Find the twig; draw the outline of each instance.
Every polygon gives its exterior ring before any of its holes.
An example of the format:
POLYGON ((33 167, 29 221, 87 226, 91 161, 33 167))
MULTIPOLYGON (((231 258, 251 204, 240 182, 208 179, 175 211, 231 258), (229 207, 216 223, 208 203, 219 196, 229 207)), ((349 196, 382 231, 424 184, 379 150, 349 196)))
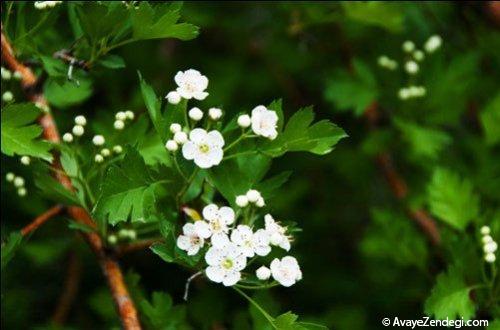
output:
POLYGON ((22 236, 25 236, 32 232, 49 220, 55 216, 61 213, 61 211, 65 208, 61 205, 56 205, 37 217, 29 224, 22 228, 21 231, 22 236))
MULTIPOLYGON (((94 232, 82 234, 95 254, 106 278, 112 294, 113 299, 122 323, 124 329, 130 330, 141 329, 136 309, 125 284, 122 272, 116 260, 111 256, 106 253, 100 236, 94 232)), ((47 102, 43 94, 35 89, 37 85, 37 79, 31 70, 16 59, 13 50, 3 32, 2 26, 1 43, 2 59, 11 70, 20 72, 22 79, 21 83, 29 100, 42 105, 47 105, 47 102)), ((53 143, 60 143, 60 137, 54 119, 50 113, 46 112, 39 118, 39 122, 43 129, 43 134, 44 138, 53 143)), ((68 212, 75 221, 85 224, 94 228, 96 227, 95 223, 91 218, 87 211, 79 207, 72 206, 68 208, 68 212)), ((66 176, 61 167, 58 155, 54 153, 54 159, 52 165, 56 170, 56 179, 65 187, 69 190, 74 189, 69 178, 66 176)))
MULTIPOLYGON (((408 187, 406 182, 396 169, 393 163, 390 154, 386 152, 381 152, 376 157, 376 161, 380 169, 389 185, 394 196, 399 200, 404 200, 408 195, 408 187)), ((407 212, 411 219, 416 222, 429 239, 434 245, 439 245, 441 241, 440 233, 435 220, 423 209, 414 210, 407 207, 407 212)), ((377 102, 373 102, 365 111, 364 116, 370 128, 371 129, 375 129, 380 115, 377 102)))
POLYGON ((194 274, 187 279, 185 286, 185 290, 183 298, 185 302, 186 301, 188 300, 189 290, 190 285, 191 281, 195 279, 197 277, 203 274, 203 272, 201 271, 194 274))
POLYGON ((62 326, 65 322, 77 295, 81 279, 82 263, 77 254, 73 250, 69 256, 66 278, 62 292, 60 296, 54 312, 52 318, 52 322, 56 325, 62 326))
POLYGON ((150 239, 146 239, 123 245, 119 245, 115 250, 117 255, 120 256, 128 253, 137 251, 149 248, 152 244, 159 242, 163 239, 160 238, 154 238, 150 239))

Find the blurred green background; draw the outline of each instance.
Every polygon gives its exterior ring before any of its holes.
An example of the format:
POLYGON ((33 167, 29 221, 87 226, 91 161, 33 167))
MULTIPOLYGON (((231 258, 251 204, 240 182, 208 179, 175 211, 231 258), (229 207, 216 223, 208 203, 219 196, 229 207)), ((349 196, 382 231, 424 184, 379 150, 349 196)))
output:
MULTIPOLYGON (((417 227, 403 212, 406 204, 425 208, 425 189, 433 168, 438 165, 446 165, 468 174, 489 205, 498 205, 500 183, 498 146, 484 143, 479 113, 491 103, 498 91, 500 36, 498 10, 495 18, 493 5, 487 2, 394 2, 388 3, 281 2, 185 2, 182 12, 183 19, 200 27, 200 35, 192 41, 158 40, 137 43, 121 48, 116 52, 126 60, 126 69, 92 71, 94 94, 82 104, 54 111, 62 132, 69 130, 75 114, 84 114, 89 118, 112 118, 118 110, 145 111, 138 86, 137 70, 164 95, 175 87, 173 77, 178 70, 197 69, 209 78, 209 97, 203 106, 220 106, 229 116, 283 97, 285 114, 289 115, 304 106, 313 105, 318 118, 329 118, 349 134, 330 155, 321 158, 310 154, 289 154, 273 163, 272 173, 293 169, 293 176, 272 202, 273 211, 282 219, 296 221, 303 231, 297 235, 295 254, 301 263, 304 279, 292 288, 277 288, 256 295, 275 315, 291 309, 306 320, 316 321, 335 329, 379 329, 382 317, 418 318, 423 315, 423 303, 435 281, 435 277, 444 267, 439 254, 448 253, 431 246, 417 227), (436 34, 442 36, 443 44, 440 50, 426 59, 416 79, 427 88, 427 96, 421 100, 404 102, 397 98, 398 89, 406 85, 408 78, 401 69, 392 72, 379 67, 376 62, 380 55, 387 55, 402 64, 402 42, 412 40, 420 48, 429 37, 436 34), (392 115, 403 116, 411 122, 432 125, 450 137, 449 141, 428 154, 418 152, 430 142, 405 136, 390 119, 392 115), (396 200, 374 161, 374 154, 390 150, 398 170, 408 182, 410 196, 403 202, 396 200), (371 133, 361 113, 373 100, 382 104, 383 113, 379 130, 371 133), (357 61, 369 72, 358 72, 352 64, 357 61), (346 87, 339 92, 339 83, 346 87)), ((30 329, 46 325, 54 312, 72 255, 77 255, 80 278, 76 300, 71 307, 66 324, 68 328, 91 329, 118 327, 118 321, 98 266, 85 244, 64 226, 52 221, 35 233, 2 275, 2 329, 30 329)), ((250 319, 259 319, 234 292, 203 280, 193 284, 187 312, 189 322, 194 329, 248 328, 250 319)), ((122 259, 124 270, 140 274, 144 292, 165 291, 180 305, 186 278, 191 275, 177 266, 167 264, 146 249, 122 259)), ((17 159, 2 158, 2 175, 12 170, 25 175, 30 193, 24 200, 17 197, 13 188, 2 183, 2 237, 12 230, 20 228, 49 206, 35 194, 29 170, 20 166, 17 159)), ((57 52, 59 36, 68 33, 65 19, 59 19, 58 28, 44 31, 43 54, 57 52)), ((267 325, 256 322, 256 329, 265 329, 267 325)))

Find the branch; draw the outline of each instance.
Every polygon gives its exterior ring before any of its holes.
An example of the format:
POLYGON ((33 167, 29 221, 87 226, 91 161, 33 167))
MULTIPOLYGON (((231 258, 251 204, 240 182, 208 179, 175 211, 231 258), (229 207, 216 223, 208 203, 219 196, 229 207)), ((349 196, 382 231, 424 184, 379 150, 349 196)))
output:
MULTIPOLYGON (((383 152, 376 155, 376 161, 381 171, 389 185, 394 196, 399 200, 403 200, 408 196, 409 192, 407 184, 403 177, 399 173, 392 162, 392 158, 389 153, 383 152)), ((416 222, 429 239, 434 245, 439 245, 441 242, 440 234, 436 222, 425 210, 421 209, 413 210, 407 207, 406 211, 412 220, 416 222)), ((376 128, 380 114, 378 110, 378 106, 377 102, 373 102, 365 111, 364 116, 371 130, 376 128)))
MULTIPOLYGON (((98 234, 92 232, 90 233, 82 233, 84 237, 96 256, 109 285, 113 299, 122 323, 124 329, 130 330, 141 329, 136 309, 125 284, 122 272, 116 260, 105 251, 101 238, 98 234)), ((21 84, 29 100, 43 105, 47 105, 47 101, 42 93, 36 90, 37 80, 32 71, 17 60, 11 46, 3 32, 2 27, 1 41, 2 59, 11 70, 20 72, 22 76, 21 84)), ((50 113, 46 112, 39 118, 39 122, 43 129, 43 137, 52 143, 60 143, 60 137, 54 119, 50 113)), ((73 206, 68 208, 68 212, 75 221, 88 225, 95 228, 95 223, 85 209, 73 206)), ((54 160, 52 165, 56 170, 56 177, 59 182, 70 191, 74 189, 69 178, 64 172, 61 167, 58 155, 54 153, 54 160)))
POLYGON ((52 318, 52 322, 56 325, 62 326, 65 322, 67 318, 69 312, 77 295, 81 279, 82 263, 75 251, 72 251, 69 257, 66 278, 62 292, 60 296, 52 318))
POLYGON ((155 243, 161 242, 163 240, 160 238, 153 238, 151 239, 146 239, 127 244, 117 246, 115 250, 117 255, 121 256, 128 253, 137 251, 149 248, 149 247, 155 243))
POLYGON ((55 216, 61 213, 61 211, 65 208, 61 205, 56 205, 37 217, 29 224, 22 228, 21 232, 22 236, 25 236, 37 229, 46 222, 55 216))

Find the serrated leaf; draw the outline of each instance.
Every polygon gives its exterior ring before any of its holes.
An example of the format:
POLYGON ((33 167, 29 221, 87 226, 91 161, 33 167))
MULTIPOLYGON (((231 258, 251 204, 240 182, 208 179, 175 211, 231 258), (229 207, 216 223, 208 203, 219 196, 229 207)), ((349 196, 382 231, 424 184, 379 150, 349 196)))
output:
POLYGON ((457 229, 463 231, 469 223, 478 217, 479 213, 479 197, 474 193, 472 183, 467 179, 462 179, 455 173, 447 169, 439 168, 434 171, 431 182, 428 187, 428 199, 430 207, 430 211, 437 217, 448 224, 457 229))
POLYGON ((9 262, 13 257, 15 253, 20 246, 22 240, 22 236, 20 232, 12 232, 9 236, 9 237, 6 243, 2 243, 1 254, 1 269, 3 270, 4 268, 9 262))
POLYGON ((140 85, 143 98, 145 104, 154 127, 161 139, 163 144, 167 139, 168 129, 167 124, 162 115, 161 110, 161 103, 160 99, 156 95, 154 89, 148 84, 145 81, 139 72, 140 85))
POLYGON ((80 24, 79 24, 85 35, 90 39, 92 43, 99 41, 101 39, 117 33, 122 29, 124 25, 128 23, 128 18, 129 14, 125 6, 120 3, 88 2, 84 4, 76 7, 77 15, 80 24))
POLYGON ((425 313, 430 316, 436 319, 447 319, 445 318, 456 319, 463 318, 469 320, 475 315, 475 307, 469 296, 470 290, 471 290, 465 283, 459 271, 454 267, 450 267, 447 272, 438 275, 436 283, 432 290, 431 294, 425 302, 425 313))
POLYGON ((49 78, 44 85, 44 93, 49 103, 59 108, 65 108, 79 104, 83 102, 91 96, 93 90, 92 81, 88 78, 76 74, 75 81, 70 81, 66 80, 61 83, 57 79, 49 78), (78 81, 78 84, 75 82, 78 81))
POLYGON ((189 40, 195 38, 198 34, 198 28, 192 24, 186 23, 178 23, 180 16, 180 6, 176 4, 161 4, 154 7, 154 8, 146 2, 141 2, 138 8, 132 12, 132 20, 133 38, 138 40, 164 38, 176 38, 182 40, 189 40))
POLYGON ((48 142, 36 139, 41 135, 43 129, 38 125, 33 123, 36 118, 40 115, 40 111, 33 103, 22 103, 18 104, 12 104, 7 106, 2 109, 1 122, 1 149, 3 153, 9 156, 20 155, 26 155, 41 158, 48 161, 52 161, 52 156, 49 152, 52 146, 48 142))
POLYGON ((140 303, 141 312, 146 316, 148 322, 151 326, 152 329, 189 329, 186 320, 186 309, 184 305, 173 305, 173 300, 167 293, 159 292, 153 292, 151 302, 144 299, 140 303))

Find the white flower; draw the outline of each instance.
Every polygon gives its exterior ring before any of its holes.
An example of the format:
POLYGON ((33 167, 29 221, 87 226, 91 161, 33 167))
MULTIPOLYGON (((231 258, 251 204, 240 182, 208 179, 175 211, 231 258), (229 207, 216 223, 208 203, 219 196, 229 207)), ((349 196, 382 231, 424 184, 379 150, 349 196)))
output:
POLYGON ((181 95, 176 91, 172 91, 168 93, 165 98, 167 99, 170 104, 177 105, 181 100, 181 95))
POLYGON ((136 117, 135 116, 134 112, 133 112, 129 110, 125 112, 125 114, 127 118, 127 119, 132 120, 136 117))
POLYGON ((110 154, 111 153, 109 149, 107 148, 103 148, 100 153, 102 153, 100 154, 104 157, 108 157, 110 154))
POLYGON ((196 224, 188 223, 183 226, 183 235, 180 235, 177 239, 177 246, 182 250, 186 251, 188 255, 193 255, 197 254, 199 250, 203 247, 204 243, 204 239, 198 235, 195 225, 196 224))
POLYGON ((482 237, 482 240, 483 244, 486 244, 493 241, 493 239, 490 235, 486 235, 482 237))
POLYGON ((256 270, 256 275, 259 280, 267 280, 270 278, 271 274, 271 270, 265 266, 262 266, 256 270))
POLYGON ((102 163, 104 161, 104 157, 102 155, 98 154, 96 155, 95 156, 94 161, 97 163, 102 163))
POLYGON ((181 131, 174 133, 174 141, 181 145, 187 142, 188 138, 187 134, 185 132, 181 131))
POLYGON ((189 99, 194 98, 198 100, 203 100, 209 95, 205 90, 208 86, 208 81, 207 77, 203 76, 198 70, 191 69, 184 71, 185 72, 180 71, 175 75, 174 79, 178 86, 177 91, 182 98, 189 99))
POLYGON ((69 133, 65 133, 62 138, 63 138, 64 143, 65 142, 70 143, 73 141, 73 136, 72 134, 68 132, 69 133))
POLYGON ((496 242, 495 241, 491 241, 491 242, 486 243, 483 248, 485 253, 493 253, 497 250, 498 246, 496 242))
POLYGON ((30 157, 28 156, 22 156, 20 160, 20 162, 24 165, 29 165, 31 161, 30 157))
POLYGON ((238 197, 237 195, 235 202, 237 206, 242 207, 242 208, 247 206, 249 202, 249 201, 246 195, 239 195, 238 197))
POLYGON ((46 5, 45 1, 35 1, 34 6, 36 9, 43 10, 43 9, 47 8, 47 3, 46 5))
POLYGON ((233 209, 229 207, 225 206, 219 208, 216 204, 210 204, 205 206, 202 212, 203 218, 208 221, 208 223, 212 237, 211 242, 217 244, 215 241, 222 238, 220 236, 227 234, 229 230, 228 225, 231 225, 235 220, 235 213, 233 209))
POLYGON ((269 236, 265 230, 261 229, 258 230, 254 233, 250 227, 246 225, 239 225, 231 232, 231 241, 241 248, 243 252, 246 257, 252 257, 256 254, 260 256, 266 256, 271 250, 269 239, 269 236))
POLYGON ((97 146, 100 146, 104 144, 105 142, 105 138, 101 135, 95 135, 92 140, 93 144, 97 146))
POLYGON ((241 279, 241 275, 240 271, 244 269, 246 265, 246 258, 240 248, 234 244, 230 243, 221 248, 216 247, 212 247, 206 252, 205 259, 209 266, 206 268, 205 273, 210 280, 217 283, 221 283, 225 286, 231 286, 237 283, 241 279))
POLYGON ((414 61, 410 60, 405 63, 405 70, 410 74, 416 74, 419 70, 419 65, 414 61))
POLYGON ((249 115, 245 114, 244 115, 240 115, 237 120, 238 125, 243 128, 246 128, 250 126, 251 124, 251 119, 249 115))
POLYGON ((23 187, 25 185, 25 181, 24 178, 17 176, 16 176, 13 181, 14 186, 17 188, 23 187))
POLYGON ((80 125, 75 125, 72 130, 73 134, 76 136, 82 136, 84 133, 84 127, 80 125))
POLYGON ((294 257, 286 256, 280 260, 276 258, 272 261, 270 267, 273 278, 277 281, 282 285, 286 287, 294 285, 297 281, 302 279, 302 273, 299 266, 297 261, 294 257))
POLYGON ((195 121, 198 121, 202 119, 203 117, 203 113, 199 108, 195 107, 190 110, 189 110, 188 114, 191 119, 195 121))
POLYGON ((264 201, 263 197, 261 197, 256 201, 255 205, 260 208, 261 208, 265 206, 265 199, 264 201))
POLYGON ((9 102, 13 100, 13 93, 11 91, 7 91, 2 94, 2 100, 6 102, 9 102))
POLYGON ((484 235, 489 235, 491 231, 489 226, 482 226, 480 230, 481 234, 484 235))
POLYGON ((402 48, 404 52, 411 53, 415 48, 415 44, 411 41, 407 40, 402 44, 402 48))
POLYGON ((26 188, 22 187, 18 189, 17 192, 20 197, 24 197, 27 193, 27 192, 26 188))
POLYGON ((116 120, 115 122, 114 120, 114 128, 117 130, 122 130, 125 126, 125 125, 124 121, 120 120, 116 120))
POLYGON ((290 240, 286 233, 286 227, 282 227, 279 223, 278 224, 270 214, 266 214, 264 218, 265 220, 265 229, 269 237, 270 243, 273 245, 278 246, 288 251, 290 250, 290 240))
POLYGON ((115 145, 113 148, 113 152, 114 152, 118 154, 120 154, 123 150, 123 148, 119 145, 115 145))
POLYGON ((440 36, 438 35, 433 35, 427 40, 424 46, 424 48, 428 53, 432 53, 437 50, 441 46, 442 42, 442 40, 440 36))
POLYGON ((13 182, 15 178, 15 174, 11 172, 10 172, 6 174, 6 180, 9 182, 13 182))
POLYGON ((379 66, 386 68, 390 70, 394 70, 396 69, 398 65, 396 61, 391 59, 388 57, 384 55, 378 58, 378 62, 379 66))
POLYGON ((115 114, 115 118, 116 120, 125 121, 127 118, 127 116, 125 112, 121 111, 120 111, 115 114))
POLYGON ((208 112, 209 113, 209 117, 213 120, 217 120, 221 118, 222 116, 222 110, 218 108, 210 108, 208 112))
POLYGON ((496 259, 496 257, 494 253, 487 253, 484 258, 486 262, 490 263, 494 263, 496 259))
POLYGON ((268 110, 265 106, 260 105, 256 107, 252 110, 251 122, 251 126, 254 133, 261 136, 268 138, 272 140, 276 138, 278 133, 276 129, 277 125, 278 117, 275 111, 268 110))
POLYGON ((176 123, 172 123, 169 128, 171 133, 175 134, 176 133, 181 131, 182 130, 182 126, 180 124, 176 123))
POLYGON ((74 118, 74 121, 76 125, 85 126, 87 122, 86 118, 82 115, 79 115, 74 118))
POLYGON ((165 145, 166 149, 169 151, 173 152, 177 150, 178 150, 178 143, 173 140, 168 140, 165 145))
POLYGON ((249 202, 254 203, 258 201, 261 196, 260 192, 254 189, 250 189, 246 194, 246 196, 249 202))
POLYGON ((222 148, 224 145, 224 140, 221 134, 215 130, 208 132, 200 128, 194 128, 189 135, 189 140, 183 145, 182 150, 183 156, 188 160, 194 160, 195 164, 201 168, 209 168, 220 163, 223 157, 223 152, 222 148))

